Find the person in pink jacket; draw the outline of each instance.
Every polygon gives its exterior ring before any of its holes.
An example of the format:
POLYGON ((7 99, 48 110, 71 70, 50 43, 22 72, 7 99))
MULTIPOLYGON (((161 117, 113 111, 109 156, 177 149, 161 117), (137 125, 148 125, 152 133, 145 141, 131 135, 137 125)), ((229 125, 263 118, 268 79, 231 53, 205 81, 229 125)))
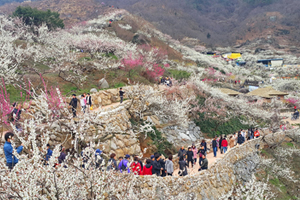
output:
POLYGON ((198 151, 195 145, 193 144, 192 146, 193 156, 194 154, 193 159, 193 163, 196 163, 197 159, 197 153, 198 151))

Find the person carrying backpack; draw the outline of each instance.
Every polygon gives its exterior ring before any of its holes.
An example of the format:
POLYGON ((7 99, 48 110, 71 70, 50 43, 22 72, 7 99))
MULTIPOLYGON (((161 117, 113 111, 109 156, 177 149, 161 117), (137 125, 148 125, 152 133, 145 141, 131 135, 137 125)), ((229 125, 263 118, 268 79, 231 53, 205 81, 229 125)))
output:
POLYGON ((118 167, 121 173, 127 169, 127 172, 130 173, 130 169, 128 165, 129 165, 129 160, 128 160, 130 157, 131 156, 127 154, 125 157, 126 158, 120 161, 122 162, 120 162, 118 167))

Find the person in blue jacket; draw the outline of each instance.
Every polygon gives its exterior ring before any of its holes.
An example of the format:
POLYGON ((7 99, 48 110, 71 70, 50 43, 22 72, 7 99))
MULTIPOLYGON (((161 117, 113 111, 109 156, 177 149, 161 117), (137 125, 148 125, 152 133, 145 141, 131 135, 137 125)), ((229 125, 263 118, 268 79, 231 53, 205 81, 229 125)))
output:
POLYGON ((130 173, 129 162, 130 155, 127 154, 125 157, 126 158, 121 161, 120 162, 118 167, 121 173, 127 169, 127 172, 130 173))
MULTIPOLYGON (((5 141, 6 141, 4 145, 4 151, 6 159, 6 165, 7 165, 9 169, 13 169, 14 167, 18 162, 18 160, 13 154, 14 149, 13 148, 11 144, 12 140, 13 142, 13 138, 14 134, 11 132, 7 132, 5 135, 5 141)), ((23 149, 23 144, 16 149, 16 150, 19 155, 23 149)))
POLYGON ((53 152, 50 148, 50 146, 51 145, 47 144, 47 153, 45 159, 46 161, 50 161, 49 160, 52 155, 53 152))

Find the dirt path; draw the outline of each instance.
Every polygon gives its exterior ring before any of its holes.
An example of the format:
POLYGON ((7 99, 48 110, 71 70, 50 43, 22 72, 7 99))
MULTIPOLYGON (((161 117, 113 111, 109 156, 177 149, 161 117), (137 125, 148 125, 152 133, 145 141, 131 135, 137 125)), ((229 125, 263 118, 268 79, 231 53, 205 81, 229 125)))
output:
POLYGON ((121 105, 127 102, 128 101, 130 100, 126 100, 125 102, 124 100, 122 104, 120 104, 120 102, 113 103, 109 105, 99 107, 95 109, 94 108, 92 112, 98 111, 101 110, 105 110, 111 108, 115 106, 118 107, 116 106, 121 105))
MULTIPOLYGON (((283 119, 284 122, 288 122, 290 125, 295 124, 300 124, 300 118, 299 118, 296 120, 291 120, 291 118, 292 112, 288 112, 290 113, 282 113, 281 116, 286 116, 289 118, 283 119)), ((297 126, 293 126, 295 128, 299 128, 297 126)))
MULTIPOLYGON (((225 154, 221 154, 219 149, 217 152, 217 157, 214 157, 214 156, 213 152, 211 152, 207 154, 208 164, 208 168, 210 168, 210 167, 217 159, 221 159, 223 158, 225 154)), ((191 163, 188 169, 188 174, 191 175, 192 175, 198 172, 199 166, 199 156, 197 159, 196 166, 195 164, 192 168, 191 163)), ((176 169, 173 174, 174 176, 178 176, 178 173, 179 169, 176 169)), ((230 151, 230 150, 231 149, 227 150, 230 151)))

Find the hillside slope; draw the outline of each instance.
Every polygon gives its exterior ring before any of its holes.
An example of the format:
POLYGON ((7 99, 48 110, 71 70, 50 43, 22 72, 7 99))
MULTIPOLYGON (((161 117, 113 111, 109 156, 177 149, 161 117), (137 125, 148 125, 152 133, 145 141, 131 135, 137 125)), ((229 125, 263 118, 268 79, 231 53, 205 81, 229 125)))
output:
POLYGON ((231 46, 245 44, 259 40, 259 44, 268 44, 278 48, 284 48, 289 45, 294 50, 299 43, 300 39, 298 27, 300 2, 296 0, 240 0, 224 1, 218 0, 204 1, 186 0, 182 1, 176 0, 155 0, 151 1, 141 0, 90 0, 82 2, 77 0, 72 1, 60 0, 52 0, 48 1, 44 1, 8 4, 4 6, 0 7, 0 13, 11 14, 18 5, 29 5, 44 10, 49 9, 59 12, 64 20, 67 26, 73 25, 75 23, 92 19, 96 17, 112 7, 125 9, 134 14, 142 17, 153 24, 164 33, 171 35, 173 38, 181 40, 186 37, 193 38, 197 38, 203 44, 214 47, 217 46, 231 46))

